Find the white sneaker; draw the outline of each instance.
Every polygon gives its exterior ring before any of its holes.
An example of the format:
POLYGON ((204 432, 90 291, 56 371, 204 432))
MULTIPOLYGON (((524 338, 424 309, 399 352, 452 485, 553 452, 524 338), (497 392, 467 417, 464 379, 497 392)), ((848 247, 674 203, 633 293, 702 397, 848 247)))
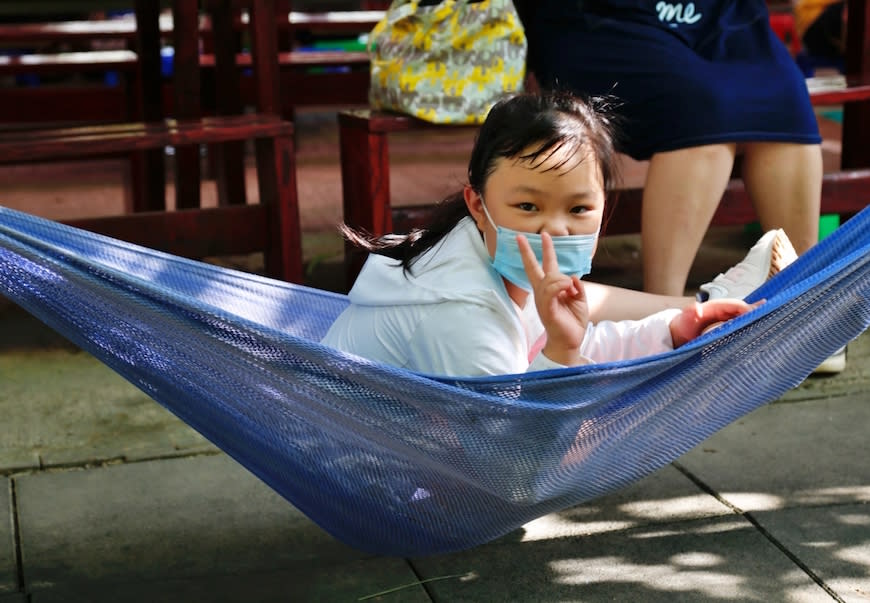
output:
POLYGON ((785 232, 781 229, 766 232, 750 250, 744 259, 724 273, 719 275, 710 282, 700 286, 699 301, 705 301, 709 299, 732 298, 742 299, 795 260, 797 255, 785 232))
MULTIPOLYGON (((700 286, 699 301, 723 298, 743 298, 794 261, 797 256, 789 239, 782 229, 769 231, 752 247, 744 259, 725 273, 719 275, 710 282, 700 286)), ((844 346, 819 365, 812 373, 817 374, 836 374, 842 372, 846 365, 846 347, 844 346)))
POLYGON ((814 374, 836 374, 842 372, 846 366, 846 347, 844 346, 830 356, 817 367, 813 371, 814 374))

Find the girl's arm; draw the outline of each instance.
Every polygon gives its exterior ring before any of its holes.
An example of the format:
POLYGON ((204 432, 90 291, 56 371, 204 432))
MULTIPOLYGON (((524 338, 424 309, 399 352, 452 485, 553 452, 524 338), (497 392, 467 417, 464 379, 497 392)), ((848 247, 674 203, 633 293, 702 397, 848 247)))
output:
POLYGON ((639 320, 663 310, 675 308, 682 309, 690 306, 696 302, 692 297, 666 296, 592 282, 583 281, 585 287, 586 297, 591 322, 595 323, 603 321, 639 320))

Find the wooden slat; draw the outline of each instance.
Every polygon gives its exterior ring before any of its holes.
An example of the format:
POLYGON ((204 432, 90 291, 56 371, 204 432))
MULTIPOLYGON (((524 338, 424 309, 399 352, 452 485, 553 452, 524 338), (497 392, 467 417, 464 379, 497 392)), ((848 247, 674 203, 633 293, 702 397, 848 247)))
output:
POLYGON ((36 23, 0 24, 0 42, 21 44, 30 42, 87 41, 99 39, 131 39, 135 37, 136 25, 134 20, 118 19, 112 20, 75 21, 36 23))
MULTIPOLYGON (((34 42, 88 41, 102 39, 113 39, 136 40, 136 19, 131 17, 113 19, 77 20, 54 22, 0 23, 0 43, 16 44, 34 42)), ((289 12, 286 21, 278 20, 276 25, 282 29, 304 29, 327 33, 361 33, 371 30, 378 21, 383 18, 385 11, 347 11, 310 12, 294 11, 289 12)), ((173 19, 171 14, 161 14, 159 24, 161 34, 170 35, 173 28, 173 19)), ((240 19, 236 19, 233 23, 238 30, 247 26, 249 19, 246 11, 240 19)), ((202 17, 199 28, 201 33, 211 32, 211 21, 206 17, 202 17)))
POLYGON ((348 129, 360 129, 373 133, 387 133, 400 132, 420 129, 443 128, 455 129, 459 128, 476 129, 478 126, 449 125, 449 126, 435 124, 404 114, 366 109, 348 109, 340 112, 338 116, 339 126, 348 129))
MULTIPOLYGON (((119 19, 89 20, 78 20, 55 22, 37 22, 6 24, 0 24, 0 43, 11 43, 18 44, 30 42, 63 42, 86 41, 105 39, 122 39, 130 41, 135 40, 136 34, 136 18, 117 18, 119 19)), ((161 32, 165 34, 171 33, 173 26, 173 21, 171 15, 161 15, 159 23, 161 32)))
POLYGON ((0 123, 7 124, 50 122, 90 122, 119 121, 126 118, 127 108, 127 98, 123 87, 92 86, 34 87, 23 87, 4 89, 0 95, 0 123), (58 104, 58 96, 62 94, 63 102, 58 104))
POLYGON ((114 50, 112 51, 94 51, 36 54, 28 54, 17 56, 0 56, 0 74, 9 75, 28 73, 40 74, 47 73, 84 72, 89 71, 112 70, 135 71, 138 64, 138 58, 135 52, 124 50, 114 50))
POLYGON ((870 99, 870 75, 866 74, 839 78, 815 78, 807 81, 810 86, 810 99, 813 105, 819 106, 826 105, 837 105, 870 99), (823 80, 825 79, 842 81, 842 85, 836 85, 828 87, 813 87, 813 81, 823 80))
POLYGON ((71 220, 64 222, 73 226, 122 240, 133 241, 137 244, 186 257, 196 258, 249 253, 263 251, 264 233, 268 232, 268 209, 266 205, 253 205, 181 210, 170 212, 146 212, 117 216, 71 220))
MULTIPOLYGON (((357 65, 368 65, 370 58, 368 53, 359 51, 321 50, 319 51, 290 51, 278 53, 278 62, 280 67, 303 67, 357 65)), ((213 54, 204 53, 200 55, 200 66, 204 68, 212 68, 215 64, 215 58, 213 54)), ((249 67, 252 63, 251 55, 247 53, 237 53, 236 58, 236 64, 241 67, 249 67)))
MULTIPOLYGON (((131 0, 3 0, 0 4, 0 15, 5 16, 19 17, 23 15, 33 16, 42 15, 52 15, 74 13, 89 13, 99 11, 129 9, 131 0)), ((153 0, 157 6, 167 3, 163 0, 153 0)))
POLYGON ((128 123, 51 129, 19 130, 7 133, 0 140, 0 163, 14 163, 31 161, 52 160, 119 153, 173 146, 216 143, 228 141, 292 135, 293 129, 292 124, 272 116, 257 115, 253 116, 232 116, 182 122, 171 119, 161 123, 128 123))
POLYGON ((385 11, 373 10, 349 10, 345 11, 309 12, 290 11, 287 22, 291 28, 302 28, 328 32, 359 32, 371 30, 385 15, 385 11))

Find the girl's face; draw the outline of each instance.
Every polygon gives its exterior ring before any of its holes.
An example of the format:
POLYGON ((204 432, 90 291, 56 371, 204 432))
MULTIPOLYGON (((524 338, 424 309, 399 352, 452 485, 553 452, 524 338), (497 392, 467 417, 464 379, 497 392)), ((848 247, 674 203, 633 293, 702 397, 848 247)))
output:
POLYGON ((527 233, 547 233, 554 237, 566 235, 593 234, 599 231, 603 217, 605 197, 597 159, 584 148, 578 154, 563 147, 542 158, 532 161, 499 157, 485 184, 483 199, 468 186, 465 190, 466 203, 478 227, 484 234, 490 256, 495 256, 496 232, 483 210, 484 201, 494 224, 499 226, 527 233))

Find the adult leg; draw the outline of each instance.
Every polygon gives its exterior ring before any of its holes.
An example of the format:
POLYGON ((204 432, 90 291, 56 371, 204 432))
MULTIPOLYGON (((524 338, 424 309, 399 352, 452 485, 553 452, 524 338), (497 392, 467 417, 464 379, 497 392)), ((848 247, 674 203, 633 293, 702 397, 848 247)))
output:
MULTIPOLYGON (((802 253, 817 242, 823 169, 820 145, 806 145, 779 143, 753 143, 745 145, 743 179, 758 214, 763 229, 783 228, 798 253, 802 253)), ((831 355, 814 371, 820 373, 838 373, 845 369, 846 361, 846 346, 831 355)))
POLYGON ((643 195, 641 243, 644 288, 647 292, 673 296, 683 296, 689 272, 697 252, 730 178, 734 162, 736 145, 729 143, 694 147, 656 154, 651 158, 643 195))
POLYGON ((741 145, 744 152, 742 176, 747 192, 752 200, 764 231, 777 228, 784 229, 798 254, 803 253, 817 242, 823 169, 820 145, 812 145, 785 143, 758 142, 741 145))

